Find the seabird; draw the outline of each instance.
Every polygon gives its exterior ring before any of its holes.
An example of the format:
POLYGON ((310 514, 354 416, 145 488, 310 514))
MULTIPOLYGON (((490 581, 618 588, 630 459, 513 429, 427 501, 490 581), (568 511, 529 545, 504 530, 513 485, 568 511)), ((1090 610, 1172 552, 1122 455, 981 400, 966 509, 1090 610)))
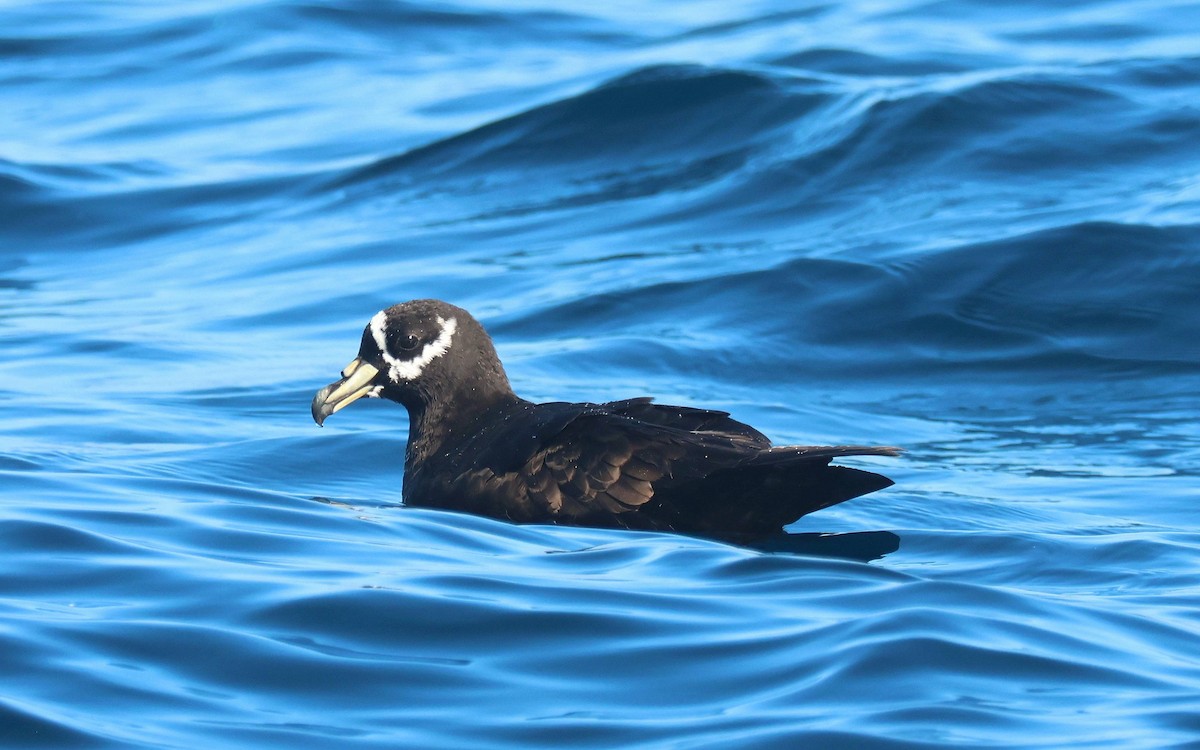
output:
POLYGON ((891 479, 867 471, 830 464, 842 456, 896 456, 898 448, 877 446, 773 446, 767 436, 720 411, 655 404, 647 397, 604 403, 533 403, 515 395, 487 332, 467 311, 439 300, 414 300, 378 312, 364 329, 357 357, 341 372, 342 378, 318 391, 311 412, 317 424, 360 398, 384 398, 406 406, 410 419, 402 495, 405 505, 453 510, 517 522, 670 531, 746 543, 774 535, 803 515, 891 485, 891 479))

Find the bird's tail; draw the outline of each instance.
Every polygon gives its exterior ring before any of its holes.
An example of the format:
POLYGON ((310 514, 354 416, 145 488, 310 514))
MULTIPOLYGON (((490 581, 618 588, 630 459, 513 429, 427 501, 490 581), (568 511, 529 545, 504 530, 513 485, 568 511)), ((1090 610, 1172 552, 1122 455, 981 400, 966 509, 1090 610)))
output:
POLYGON ((705 514, 715 526, 744 531, 747 538, 775 533, 807 514, 890 486, 895 483, 885 476, 869 471, 830 464, 831 459, 848 456, 896 456, 902 452, 897 448, 878 446, 784 446, 764 451, 743 465, 713 473, 707 478, 706 485, 710 491, 705 514))
POLYGON ((776 446, 760 452, 748 462, 746 466, 810 461, 815 462, 826 461, 836 458, 854 456, 878 456, 895 457, 903 454, 903 449, 889 446, 838 445, 840 446, 776 446))

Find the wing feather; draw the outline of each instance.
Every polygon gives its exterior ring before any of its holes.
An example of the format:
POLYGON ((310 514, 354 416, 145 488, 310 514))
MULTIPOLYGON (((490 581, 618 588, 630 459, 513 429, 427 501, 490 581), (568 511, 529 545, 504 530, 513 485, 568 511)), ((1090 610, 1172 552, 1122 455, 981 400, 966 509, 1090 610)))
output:
MULTIPOLYGON (((771 446, 764 436, 721 413, 680 407, 658 407, 645 399, 609 404, 555 404, 539 406, 532 428, 527 419, 497 420, 495 429, 481 432, 452 456, 450 466, 437 474, 451 479, 436 488, 426 483, 420 496, 435 499, 428 503, 517 521, 649 529, 674 529, 721 535, 777 530, 806 512, 885 486, 867 472, 828 466, 834 457, 860 455, 896 455, 896 449, 866 446, 771 446), (481 461, 474 441, 491 449, 487 461, 481 461)), ((420 471, 406 476, 405 493, 427 480, 420 471)))
POLYGON ((752 448, 739 436, 691 433, 677 428, 643 421, 597 408, 594 412, 582 414, 556 434, 546 438, 538 450, 520 469, 530 502, 571 522, 600 522, 600 514, 610 523, 644 525, 638 520, 627 518, 622 522, 610 516, 627 514, 644 506, 655 496, 656 484, 684 479, 698 479, 713 471, 740 465, 762 449, 752 448))

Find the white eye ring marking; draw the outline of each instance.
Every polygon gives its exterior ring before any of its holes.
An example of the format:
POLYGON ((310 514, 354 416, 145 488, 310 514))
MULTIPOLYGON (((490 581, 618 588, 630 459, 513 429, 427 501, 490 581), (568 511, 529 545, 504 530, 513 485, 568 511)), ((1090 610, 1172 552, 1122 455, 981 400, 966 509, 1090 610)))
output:
POLYGON ((382 310, 371 319, 370 326, 372 336, 385 361, 389 365, 388 376, 392 382, 398 384, 402 381, 412 381, 421 375, 425 366, 448 350, 457 327, 456 319, 436 318, 441 330, 436 340, 424 346, 418 355, 408 360, 401 360, 392 355, 386 347, 386 316, 382 310))

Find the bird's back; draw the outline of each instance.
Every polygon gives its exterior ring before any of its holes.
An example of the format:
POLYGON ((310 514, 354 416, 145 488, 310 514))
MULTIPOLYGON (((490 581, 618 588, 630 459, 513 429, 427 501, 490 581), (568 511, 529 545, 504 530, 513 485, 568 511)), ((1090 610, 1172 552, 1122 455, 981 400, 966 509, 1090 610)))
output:
POLYGON ((533 403, 522 401, 479 416, 474 428, 419 465, 408 467, 404 494, 406 503, 467 511, 513 521, 675 531, 745 541, 773 533, 807 513, 890 485, 892 481, 871 472, 829 465, 832 458, 849 455, 895 455, 895 449, 855 446, 773 447, 764 435, 723 412, 654 404, 645 398, 599 404, 533 403))

